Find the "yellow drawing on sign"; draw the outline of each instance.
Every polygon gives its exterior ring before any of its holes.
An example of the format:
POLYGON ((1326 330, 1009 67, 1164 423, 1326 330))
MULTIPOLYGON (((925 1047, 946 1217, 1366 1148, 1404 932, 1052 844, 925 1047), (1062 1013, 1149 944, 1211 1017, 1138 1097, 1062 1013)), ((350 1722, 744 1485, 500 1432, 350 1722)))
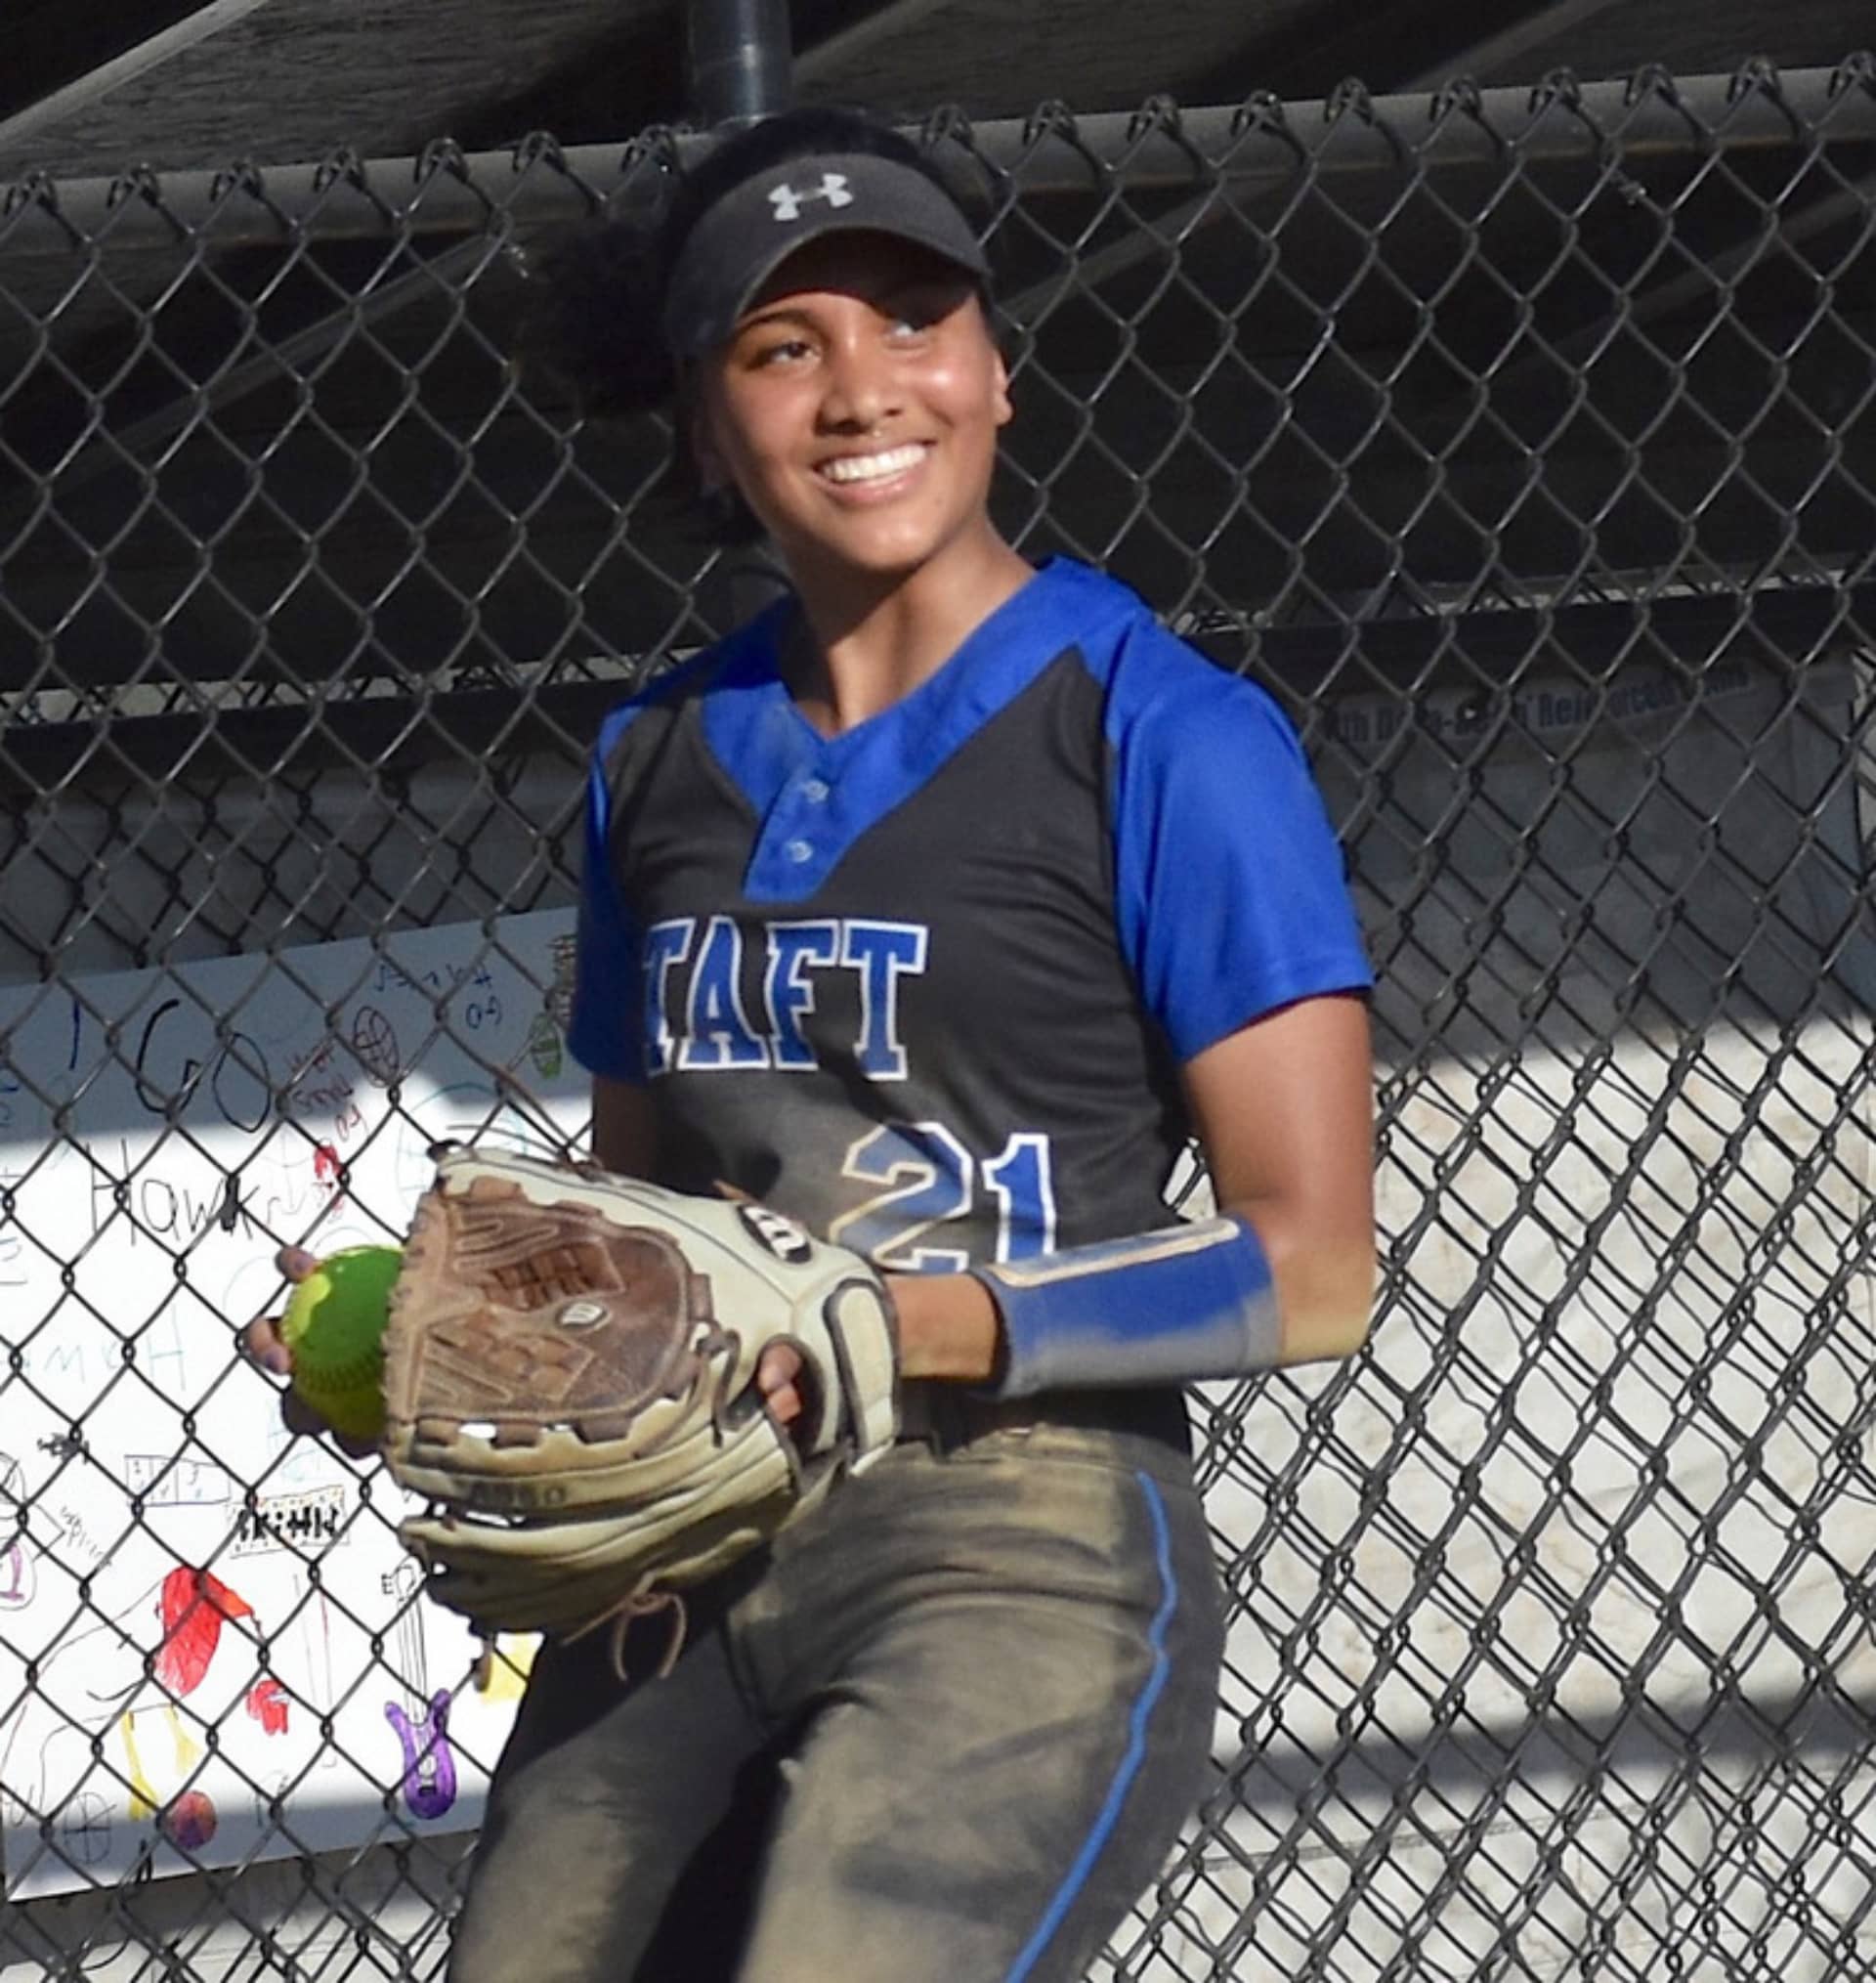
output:
POLYGON ((492 1703, 521 1699, 539 1645, 539 1635, 500 1635, 485 1642, 483 1653, 476 1665, 475 1682, 477 1693, 485 1700, 492 1703))
POLYGON ((201 1755, 200 1745, 190 1736, 172 1703, 159 1709, 128 1710, 120 1717, 119 1726, 127 1755, 132 1791, 129 1816, 138 1820, 155 1817, 163 1800, 148 1779, 138 1749, 134 1726, 139 1716, 160 1711, 169 1724, 173 1754, 175 1778, 184 1779, 201 1755))

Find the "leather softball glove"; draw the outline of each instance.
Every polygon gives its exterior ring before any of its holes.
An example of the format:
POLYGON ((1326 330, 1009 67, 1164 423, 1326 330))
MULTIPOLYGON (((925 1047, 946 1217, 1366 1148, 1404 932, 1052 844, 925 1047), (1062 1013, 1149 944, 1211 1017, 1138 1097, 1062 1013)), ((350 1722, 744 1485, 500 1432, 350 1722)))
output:
POLYGON ((897 1347, 892 1301, 871 1265, 760 1204, 691 1196, 622 1177, 491 1150, 444 1147, 434 1186, 420 1199, 392 1302, 386 1344, 386 1459, 396 1479, 434 1505, 399 1532, 429 1573, 430 1593, 482 1628, 570 1635, 657 1607, 770 1539, 847 1473, 866 1469, 897 1436, 897 1347), (786 1430, 769 1413, 753 1380, 765 1347, 789 1343, 803 1358, 803 1415, 786 1430))

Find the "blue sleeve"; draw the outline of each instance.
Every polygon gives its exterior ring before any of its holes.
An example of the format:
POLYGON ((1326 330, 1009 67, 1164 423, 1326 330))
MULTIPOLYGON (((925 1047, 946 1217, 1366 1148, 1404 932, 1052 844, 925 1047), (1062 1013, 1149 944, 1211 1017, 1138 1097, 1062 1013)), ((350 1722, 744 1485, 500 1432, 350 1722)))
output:
POLYGON ((1182 1062, 1260 1015, 1304 997, 1370 988, 1373 981, 1344 878, 1341 850, 1297 736, 1275 701, 1256 685, 1221 669, 1154 625, 1130 632, 1110 691, 1108 733, 1114 755, 1115 885, 1121 940, 1142 998, 1182 1062))
POLYGON ((593 1074, 643 1085, 647 1078, 644 1062, 639 939, 630 912, 622 899, 613 866, 611 848, 612 804, 606 767, 624 722, 617 715, 604 726, 588 771, 574 994, 567 1045, 576 1058, 593 1074))

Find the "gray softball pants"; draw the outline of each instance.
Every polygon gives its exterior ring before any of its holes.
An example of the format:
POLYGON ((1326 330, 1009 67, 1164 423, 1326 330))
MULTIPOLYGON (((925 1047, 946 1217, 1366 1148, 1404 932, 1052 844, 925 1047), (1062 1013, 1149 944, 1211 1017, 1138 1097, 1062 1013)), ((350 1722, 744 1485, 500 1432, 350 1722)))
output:
MULTIPOLYGON (((669 1676, 618 1682, 602 1635, 543 1651, 495 1780, 450 1961, 450 1983, 1074 1983, 1160 1871, 1206 1785, 1222 1638, 1219 1593, 1204 1517, 1183 1453, 1142 1434, 1039 1423, 945 1443, 908 1443, 695 1602, 684 1651, 669 1676)), ((635 1624, 632 1657, 655 1661, 664 1618, 635 1624)))

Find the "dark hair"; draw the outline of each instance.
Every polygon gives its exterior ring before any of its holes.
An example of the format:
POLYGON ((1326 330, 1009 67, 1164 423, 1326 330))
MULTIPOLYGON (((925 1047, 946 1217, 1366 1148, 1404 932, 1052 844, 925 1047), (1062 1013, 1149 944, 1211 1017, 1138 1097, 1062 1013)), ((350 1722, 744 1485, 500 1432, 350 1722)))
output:
POLYGON ((777 113, 722 141, 686 171, 671 170, 661 201, 635 216, 616 215, 586 225, 530 252, 528 261, 533 295, 521 328, 523 366, 538 366, 572 389, 588 415, 629 417, 677 401, 677 428, 672 456, 658 493, 700 512, 706 538, 728 546, 757 541, 761 530, 735 490, 706 494, 697 485, 680 376, 662 335, 663 301, 670 275, 693 229, 717 200, 746 181, 797 158, 832 152, 872 154, 912 166, 937 185, 980 232, 988 203, 968 184, 947 173, 934 157, 886 124, 853 109, 808 106, 777 113))

